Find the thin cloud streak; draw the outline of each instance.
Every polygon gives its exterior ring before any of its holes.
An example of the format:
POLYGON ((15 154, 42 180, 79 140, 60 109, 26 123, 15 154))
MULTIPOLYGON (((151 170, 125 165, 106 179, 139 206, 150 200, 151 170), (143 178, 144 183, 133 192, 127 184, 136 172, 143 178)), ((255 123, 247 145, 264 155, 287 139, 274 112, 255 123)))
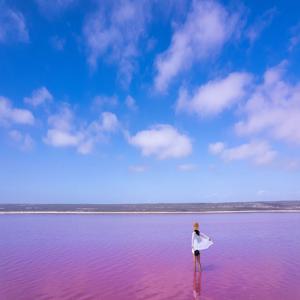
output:
POLYGON ((194 113, 202 117, 205 116, 214 116, 219 114, 225 110, 230 108, 244 98, 252 82, 252 76, 248 73, 233 72, 224 78, 212 80, 197 88, 194 93, 190 96, 188 90, 181 88, 176 105, 176 112, 183 112, 194 113))
POLYGON ((191 11, 188 14, 185 23, 176 30, 173 34, 171 44, 167 50, 158 56, 155 63, 157 72, 154 82, 155 89, 160 92, 166 91, 171 81, 181 73, 190 69, 194 64, 211 58, 220 52, 225 43, 235 36, 238 26, 240 17, 239 12, 231 12, 216 1, 206 0, 204 1, 194 1, 191 11))
POLYGON ((214 144, 209 144, 209 151, 214 155, 220 156, 223 160, 228 162, 233 161, 248 160, 257 165, 267 165, 273 162, 273 161, 277 155, 276 151, 272 149, 268 142, 264 141, 252 141, 252 142, 239 145, 235 147, 227 147, 224 143, 218 142, 214 144), (218 146, 223 145, 220 147, 218 146))
POLYGON ((29 42, 29 34, 26 22, 23 14, 20 11, 7 7, 1 0, 0 5, 0 43, 17 42, 21 42, 25 43, 29 42))
POLYGON ((148 1, 138 1, 134 2, 126 0, 121 0, 110 3, 110 14, 106 14, 107 7, 101 2, 97 11, 87 16, 83 28, 83 34, 87 55, 87 61, 91 68, 95 70, 101 58, 108 63, 117 65, 121 82, 126 86, 130 84, 134 72, 136 68, 135 62, 136 58, 140 55, 139 50, 139 43, 144 34, 148 19, 148 1))

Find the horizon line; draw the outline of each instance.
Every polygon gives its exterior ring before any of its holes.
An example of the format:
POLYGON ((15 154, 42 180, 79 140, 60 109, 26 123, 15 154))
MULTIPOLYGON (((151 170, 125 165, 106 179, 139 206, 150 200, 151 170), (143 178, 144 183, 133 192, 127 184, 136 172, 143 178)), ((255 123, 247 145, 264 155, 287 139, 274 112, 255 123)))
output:
POLYGON ((169 205, 176 204, 174 205, 183 204, 220 204, 241 203, 265 203, 278 202, 276 203, 283 202, 300 202, 300 198, 299 200, 272 200, 250 201, 232 201, 210 202, 143 202, 135 203, 137 202, 131 203, 84 203, 80 202, 76 203, 77 202, 67 203, 55 203, 51 202, 47 203, 35 202, 28 202, 18 203, 14 202, 8 203, 0 203, 0 207, 2 205, 150 205, 165 204, 169 205))

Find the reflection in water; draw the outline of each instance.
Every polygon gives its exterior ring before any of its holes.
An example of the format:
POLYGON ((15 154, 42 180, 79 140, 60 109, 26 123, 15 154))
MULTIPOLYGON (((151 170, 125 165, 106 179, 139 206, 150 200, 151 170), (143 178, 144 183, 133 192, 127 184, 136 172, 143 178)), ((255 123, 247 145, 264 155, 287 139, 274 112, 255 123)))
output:
POLYGON ((200 300, 201 290, 201 286, 202 274, 201 270, 200 272, 196 272, 195 270, 194 274, 193 287, 193 295, 195 300, 200 300))

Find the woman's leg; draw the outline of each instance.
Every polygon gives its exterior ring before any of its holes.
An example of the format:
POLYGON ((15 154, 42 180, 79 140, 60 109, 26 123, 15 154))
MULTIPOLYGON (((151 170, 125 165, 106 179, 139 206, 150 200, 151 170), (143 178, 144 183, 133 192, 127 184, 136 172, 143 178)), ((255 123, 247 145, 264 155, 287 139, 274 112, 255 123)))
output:
POLYGON ((200 271, 201 271, 201 267, 200 256, 200 252, 199 255, 197 257, 198 262, 200 271))
POLYGON ((194 267, 194 272, 196 272, 196 257, 193 253, 194 267))

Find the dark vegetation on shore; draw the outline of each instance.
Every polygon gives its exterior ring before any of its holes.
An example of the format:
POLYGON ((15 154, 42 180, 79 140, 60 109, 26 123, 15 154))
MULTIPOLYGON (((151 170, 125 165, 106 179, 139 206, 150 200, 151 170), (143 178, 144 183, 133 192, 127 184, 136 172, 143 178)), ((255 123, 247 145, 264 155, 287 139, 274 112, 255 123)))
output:
POLYGON ((48 212, 46 211, 69 212, 207 212, 230 211, 251 211, 286 210, 300 210, 300 201, 265 201, 263 202, 237 202, 215 203, 166 203, 132 204, 0 204, 0 212, 21 212, 25 211, 30 212, 48 212))

